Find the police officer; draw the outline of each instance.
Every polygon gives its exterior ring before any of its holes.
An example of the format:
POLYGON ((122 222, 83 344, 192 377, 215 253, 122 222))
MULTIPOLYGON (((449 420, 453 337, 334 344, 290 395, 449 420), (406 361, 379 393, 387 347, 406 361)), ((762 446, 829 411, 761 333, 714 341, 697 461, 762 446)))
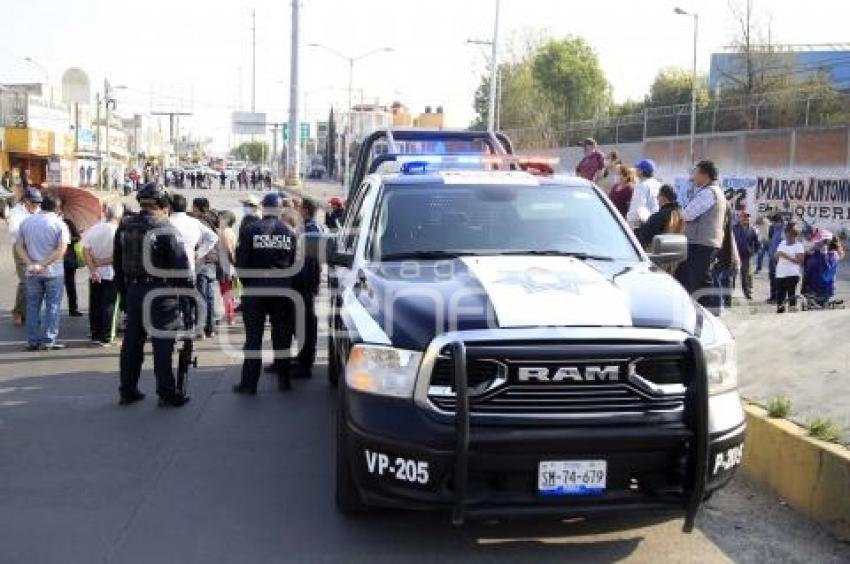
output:
MULTIPOLYGON (((183 329, 178 296, 168 293, 169 287, 193 288, 188 259, 178 233, 168 220, 169 199, 167 193, 151 182, 138 192, 137 197, 141 210, 139 214, 125 219, 116 232, 113 258, 116 284, 125 292, 127 305, 127 322, 120 358, 120 405, 129 405, 144 399, 145 395, 137 389, 143 358, 143 350, 149 328, 144 323, 149 320, 152 330, 174 332, 183 329), (146 300, 149 292, 165 293, 146 300)), ((172 356, 175 344, 175 338, 151 336, 159 407, 180 407, 189 401, 189 397, 176 389, 172 365, 172 356)))
MULTIPOLYGON (((297 289, 303 301, 304 307, 304 335, 298 355, 295 378, 312 378, 312 369, 316 356, 317 334, 318 327, 315 306, 315 299, 319 291, 321 276, 321 267, 319 262, 316 258, 304 257, 301 270, 297 278, 297 289)), ((324 229, 316 221, 317 206, 314 200, 306 198, 301 202, 300 211, 306 235, 321 233, 324 229)))
POLYGON ((255 395, 262 367, 261 356, 265 319, 269 317, 279 387, 282 391, 290 388, 289 362, 285 359, 291 346, 293 321, 293 302, 287 291, 293 288, 293 278, 288 270, 293 266, 296 249, 296 237, 292 229, 281 221, 282 198, 276 193, 269 193, 262 200, 262 218, 240 230, 237 257, 237 272, 243 285, 242 312, 246 335, 244 350, 245 354, 240 383, 234 386, 233 391, 238 394, 255 395))

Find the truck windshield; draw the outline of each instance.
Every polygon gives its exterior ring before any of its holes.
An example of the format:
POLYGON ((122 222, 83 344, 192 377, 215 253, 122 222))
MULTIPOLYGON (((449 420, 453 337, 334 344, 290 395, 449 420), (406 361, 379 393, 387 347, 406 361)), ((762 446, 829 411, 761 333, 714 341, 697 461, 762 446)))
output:
POLYGON ((617 220, 595 191, 588 187, 548 186, 507 186, 439 185, 389 185, 385 189, 372 239, 372 259, 380 261, 403 260, 413 258, 436 259, 467 255, 502 254, 564 254, 592 260, 639 260, 637 251, 617 220))

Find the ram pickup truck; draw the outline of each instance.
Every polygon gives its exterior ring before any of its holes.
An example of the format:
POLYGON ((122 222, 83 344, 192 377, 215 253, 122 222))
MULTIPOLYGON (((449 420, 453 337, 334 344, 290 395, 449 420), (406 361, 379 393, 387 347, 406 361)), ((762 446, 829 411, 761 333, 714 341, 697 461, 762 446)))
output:
POLYGON ((331 303, 328 375, 339 396, 336 448, 336 503, 344 514, 356 513, 369 506, 447 510, 457 524, 469 519, 548 514, 561 517, 625 511, 667 511, 684 517, 684 529, 690 532, 702 501, 730 480, 742 458, 745 422, 738 391, 734 340, 721 321, 699 305, 659 265, 685 260, 687 246, 682 235, 660 235, 646 254, 603 192, 582 178, 529 174, 503 137, 467 133, 471 145, 481 144, 479 155, 455 146, 463 133, 428 143, 399 141, 399 133, 376 134, 362 147, 344 226, 333 237, 325 256, 330 266, 331 303))

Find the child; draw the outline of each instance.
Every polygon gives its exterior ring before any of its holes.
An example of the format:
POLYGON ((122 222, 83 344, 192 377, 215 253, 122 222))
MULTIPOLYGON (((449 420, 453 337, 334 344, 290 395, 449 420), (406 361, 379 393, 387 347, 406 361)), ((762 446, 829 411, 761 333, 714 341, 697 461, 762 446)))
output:
POLYGON ((803 243, 797 241, 798 231, 794 223, 790 222, 785 228, 784 232, 785 238, 779 245, 775 255, 777 263, 776 267, 777 305, 777 313, 785 313, 785 300, 788 299, 792 311, 796 311, 796 298, 797 286, 800 280, 805 254, 803 243))

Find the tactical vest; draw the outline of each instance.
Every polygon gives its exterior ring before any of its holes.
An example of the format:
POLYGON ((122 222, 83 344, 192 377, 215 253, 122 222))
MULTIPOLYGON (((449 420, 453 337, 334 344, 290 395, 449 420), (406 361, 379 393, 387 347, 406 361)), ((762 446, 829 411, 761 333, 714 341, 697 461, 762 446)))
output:
POLYGON ((122 270, 126 279, 142 278, 150 276, 144 266, 144 247, 146 243, 146 235, 151 228, 151 223, 141 216, 133 217, 126 221, 119 232, 120 238, 122 265, 122 270))

